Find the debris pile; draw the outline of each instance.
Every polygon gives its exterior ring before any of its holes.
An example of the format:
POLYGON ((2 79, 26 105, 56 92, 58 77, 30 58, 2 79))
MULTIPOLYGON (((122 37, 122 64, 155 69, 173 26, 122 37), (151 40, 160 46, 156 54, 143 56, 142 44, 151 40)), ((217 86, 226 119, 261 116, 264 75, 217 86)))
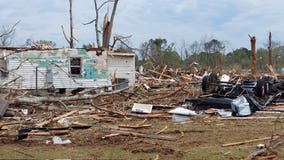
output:
MULTIPOLYGON (((161 69, 150 69, 137 73, 136 84, 132 89, 128 87, 117 90, 103 90, 95 88, 89 89, 83 89, 79 91, 71 93, 67 92, 62 94, 43 91, 21 90, 10 90, 2 91, 0 101, 0 132, 2 140, 13 140, 17 141, 26 140, 39 139, 43 141, 47 144, 69 144, 74 142, 66 136, 77 130, 88 129, 98 126, 102 129, 96 130, 102 134, 101 140, 117 136, 130 136, 172 141, 178 140, 176 136, 161 135, 167 128, 167 126, 159 131, 147 130, 152 127, 150 119, 168 119, 174 122, 185 122, 194 120, 196 118, 204 118, 218 114, 223 118, 233 119, 232 116, 239 118, 250 118, 256 111, 271 112, 284 112, 283 108, 270 108, 270 104, 281 101, 282 95, 282 81, 269 77, 264 77, 257 80, 247 80, 243 77, 236 74, 218 76, 217 74, 193 74, 175 69, 170 69, 166 66, 161 69), (143 119, 143 122, 137 122, 137 119, 143 119)), ((283 136, 279 136, 264 140, 280 139, 283 136)), ((232 144, 223 144, 224 147, 232 144)), ((233 143, 234 146, 240 143, 233 143)), ((242 141, 240 144, 247 143, 242 141)))

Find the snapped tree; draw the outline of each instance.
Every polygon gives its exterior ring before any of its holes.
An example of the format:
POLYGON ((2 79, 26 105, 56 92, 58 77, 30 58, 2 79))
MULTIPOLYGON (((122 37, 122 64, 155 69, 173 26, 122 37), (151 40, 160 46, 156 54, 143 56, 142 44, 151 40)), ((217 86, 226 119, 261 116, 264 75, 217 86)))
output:
POLYGON ((108 0, 99 5, 97 2, 97 0, 94 0, 95 8, 95 19, 89 22, 84 24, 84 25, 88 25, 94 23, 95 23, 96 40, 97 46, 98 48, 102 47, 105 49, 109 49, 110 42, 110 38, 112 33, 112 30, 114 19, 116 12, 118 1, 119 0, 108 0), (99 16, 100 11, 106 4, 110 3, 113 2, 113 4, 111 16, 110 21, 108 18, 108 13, 105 14, 103 24, 103 30, 101 31, 99 27, 99 16), (102 35, 102 43, 101 45, 100 37, 100 33, 104 33, 102 35))

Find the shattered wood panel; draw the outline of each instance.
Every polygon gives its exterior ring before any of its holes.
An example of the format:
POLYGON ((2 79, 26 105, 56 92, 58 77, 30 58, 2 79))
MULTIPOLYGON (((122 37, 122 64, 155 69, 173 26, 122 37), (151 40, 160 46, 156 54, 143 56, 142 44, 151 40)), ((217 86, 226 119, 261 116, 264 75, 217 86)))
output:
POLYGON ((108 70, 109 75, 113 76, 115 73, 115 77, 118 78, 126 78, 129 80, 129 84, 130 86, 134 86, 135 82, 135 55, 133 54, 112 53, 111 53, 110 53, 107 58, 108 70))

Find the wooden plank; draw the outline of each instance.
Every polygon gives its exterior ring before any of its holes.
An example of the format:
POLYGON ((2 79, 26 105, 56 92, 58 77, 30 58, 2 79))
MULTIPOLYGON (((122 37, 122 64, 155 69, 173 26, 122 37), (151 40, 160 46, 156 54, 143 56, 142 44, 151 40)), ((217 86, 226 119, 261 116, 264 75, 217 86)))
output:
POLYGON ((225 147, 239 145, 248 143, 252 143, 255 142, 269 140, 273 138, 271 137, 262 137, 264 138, 260 138, 251 140, 247 140, 238 142, 230 143, 223 144, 222 147, 225 147))
POLYGON ((161 79, 163 74, 164 74, 165 71, 167 67, 167 65, 165 65, 162 72, 159 77, 159 79, 161 79))
POLYGON ((168 75, 160 73, 156 71, 149 69, 148 70, 148 71, 161 75, 168 78, 174 79, 174 78, 168 75))
POLYGON ((119 128, 127 128, 136 129, 147 128, 153 126, 150 124, 144 124, 140 125, 119 125, 119 128))
POLYGON ((78 110, 75 110, 71 111, 62 115, 59 116, 46 121, 42 122, 38 124, 36 124, 36 126, 41 127, 45 126, 52 122, 52 121, 56 121, 60 119, 71 115, 76 113, 77 111, 78 113, 78 110))
POLYGON ((172 118, 172 115, 166 114, 138 114, 128 113, 125 115, 134 117, 143 118, 143 119, 146 118, 172 118))

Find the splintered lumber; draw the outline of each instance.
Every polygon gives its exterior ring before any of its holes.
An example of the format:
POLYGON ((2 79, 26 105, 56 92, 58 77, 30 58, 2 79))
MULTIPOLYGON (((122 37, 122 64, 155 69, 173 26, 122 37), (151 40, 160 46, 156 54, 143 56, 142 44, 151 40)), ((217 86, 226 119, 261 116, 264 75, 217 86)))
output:
POLYGON ((89 117, 94 119, 95 120, 99 121, 100 122, 110 122, 114 121, 114 117, 108 117, 106 116, 102 117, 98 115, 89 115, 89 117))
POLYGON ((181 87, 179 88, 173 92, 166 95, 160 96, 155 96, 155 97, 144 100, 141 102, 139 103, 145 103, 156 100, 161 99, 162 99, 173 96, 174 95, 178 92, 184 89, 182 88, 184 87, 181 87))
POLYGON ((167 65, 165 65, 162 72, 159 77, 159 79, 161 79, 163 74, 164 74, 165 71, 167 67, 167 65))
POLYGON ((27 133, 29 137, 30 136, 45 136, 58 135, 62 135, 69 134, 70 131, 68 130, 57 130, 59 131, 55 130, 51 130, 53 131, 45 132, 35 132, 37 131, 33 132, 34 131, 27 133))
POLYGON ((142 119, 147 118, 172 118, 172 115, 166 114, 138 114, 128 113, 125 115, 139 118, 144 118, 142 119))
POLYGON ((117 90, 110 92, 105 92, 92 95, 89 94, 77 95, 66 97, 53 97, 49 96, 41 97, 26 97, 22 96, 18 97, 15 99, 15 103, 37 103, 50 102, 48 103, 56 102, 60 102, 58 101, 64 102, 68 101, 85 100, 92 99, 101 96, 103 96, 115 94, 123 91, 129 88, 129 87, 118 90, 117 90))
POLYGON ((122 113, 116 111, 110 110, 106 108, 103 108, 98 106, 93 103, 93 100, 91 100, 91 105, 96 108, 102 111, 109 112, 107 113, 119 115, 120 117, 124 117, 126 116, 122 113))
POLYGON ((56 117, 48 120, 40 123, 38 124, 36 124, 36 126, 41 127, 45 126, 52 122, 52 121, 56 121, 60 119, 71 115, 76 113, 77 112, 79 111, 77 110, 73 110, 75 111, 71 111, 62 115, 56 117))
POLYGON ((119 125, 119 128, 127 128, 136 129, 147 128, 153 126, 150 124, 141 124, 143 125, 139 124, 141 125, 119 125))
POLYGON ((173 141, 177 140, 177 139, 173 137, 163 136, 158 135, 154 134, 146 134, 134 132, 127 131, 115 130, 103 130, 103 132, 110 133, 114 133, 127 136, 133 136, 147 138, 155 139, 164 140, 173 141))
POLYGON ((168 78, 174 79, 174 78, 168 75, 161 73, 158 72, 150 69, 147 70, 154 73, 155 73, 168 78))
POLYGON ((248 143, 252 143, 255 142, 269 140, 273 138, 271 137, 263 137, 265 138, 261 138, 250 140, 248 140, 237 142, 224 144, 221 146, 226 147, 231 146, 240 145, 248 143))

